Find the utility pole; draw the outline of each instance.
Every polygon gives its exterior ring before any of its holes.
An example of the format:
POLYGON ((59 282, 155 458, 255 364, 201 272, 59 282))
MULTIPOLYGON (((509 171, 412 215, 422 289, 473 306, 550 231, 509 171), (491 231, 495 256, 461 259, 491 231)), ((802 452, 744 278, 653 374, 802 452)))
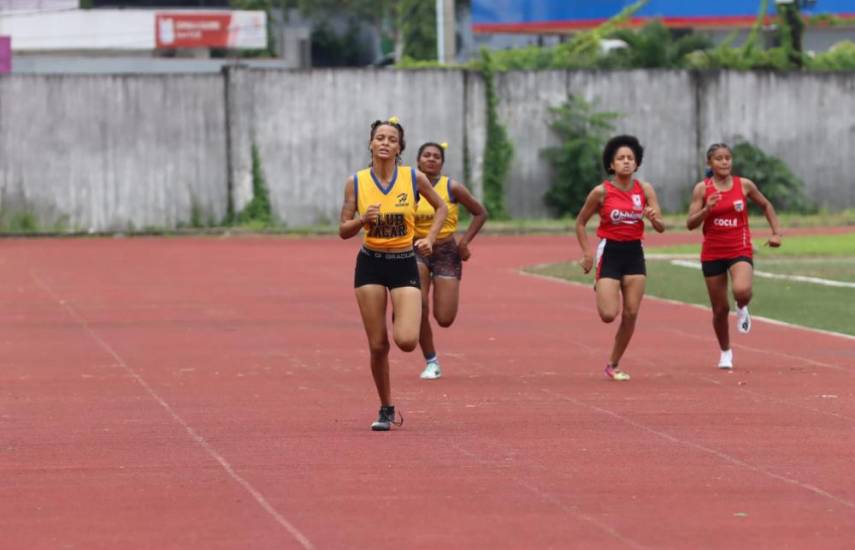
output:
POLYGON ((444 64, 453 62, 456 57, 456 31, 455 0, 436 0, 437 44, 437 60, 444 64))

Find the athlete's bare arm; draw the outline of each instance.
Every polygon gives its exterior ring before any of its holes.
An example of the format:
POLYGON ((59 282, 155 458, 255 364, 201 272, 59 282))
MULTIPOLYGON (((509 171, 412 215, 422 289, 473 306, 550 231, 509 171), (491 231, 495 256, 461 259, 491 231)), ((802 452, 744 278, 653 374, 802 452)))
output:
POLYGON ((589 220, 599 209, 604 201, 605 191, 604 185, 600 184, 595 187, 588 195, 585 202, 576 219, 576 236, 582 251, 583 256, 579 263, 585 273, 589 273, 593 266, 593 257, 586 230, 586 226, 589 220))
POLYGON ((647 205, 644 210, 644 216, 648 219, 655 230, 660 233, 664 232, 666 228, 662 215, 661 210, 655 190, 651 184, 647 182, 640 182, 647 201, 647 205))
POLYGON ((487 212, 483 205, 474 197, 464 185, 450 179, 449 186, 452 194, 459 203, 463 205, 472 216, 470 223, 466 231, 458 243, 458 253, 463 261, 468 260, 471 255, 468 248, 468 244, 473 240, 484 224, 487 218, 487 212))
POLYGON ((689 230, 693 230, 702 224, 712 208, 716 204, 720 198, 720 193, 715 193, 710 196, 708 200, 704 200, 706 185, 704 181, 697 183, 694 188, 688 214, 686 225, 689 230))
POLYGON ((772 235, 765 244, 771 247, 780 247, 782 237, 779 220, 773 205, 760 191, 754 182, 748 179, 742 178, 741 180, 744 194, 762 209, 772 231, 772 235))
POLYGON ((340 221, 339 234, 342 239, 347 239, 356 235, 364 224, 361 216, 355 219, 354 215, 356 212, 356 199, 354 189, 354 177, 350 175, 346 181, 343 205, 340 214, 340 221))

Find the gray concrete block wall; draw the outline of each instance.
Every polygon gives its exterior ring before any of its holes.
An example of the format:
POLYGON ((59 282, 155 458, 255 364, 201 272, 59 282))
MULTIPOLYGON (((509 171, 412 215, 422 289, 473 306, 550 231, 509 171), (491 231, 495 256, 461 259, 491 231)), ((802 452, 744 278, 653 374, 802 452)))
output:
MULTIPOLYGON (((543 71, 539 72, 513 72, 500 74, 497 79, 497 91, 500 97, 500 116, 514 144, 515 154, 506 194, 509 210, 514 217, 544 217, 551 213, 542 199, 554 176, 551 168, 541 155, 542 149, 559 145, 558 139, 548 126, 551 120, 550 108, 562 105, 570 94, 579 96, 593 104, 596 111, 617 113, 621 117, 614 122, 614 134, 626 133, 636 135, 645 147, 645 158, 637 177, 652 182, 664 207, 672 210, 682 208, 683 194, 689 192, 698 172, 694 133, 696 105, 690 73, 671 71, 543 71)), ((600 180, 583 182, 592 189, 600 180)))
MULTIPOLYGON (((237 100, 242 104, 250 103, 251 115, 239 115, 252 121, 250 132, 242 131, 258 147, 274 213, 278 220, 290 226, 337 222, 341 207, 345 180, 350 175, 368 165, 370 158, 368 151, 370 124, 375 120, 397 115, 405 129, 406 149, 403 155, 404 165, 415 165, 417 148, 425 141, 449 142, 445 172, 457 179, 463 179, 464 123, 464 74, 458 70, 404 71, 379 69, 375 70, 249 71, 241 77, 237 94, 252 97, 251 101, 237 100)), ((243 137, 232 141, 238 149, 234 153, 241 159, 247 147, 243 137)), ((237 180, 243 182, 245 175, 238 170, 237 180)))
MULTIPOLYGON (((41 227, 101 231, 151 227, 168 228, 190 223, 195 208, 206 222, 222 222, 231 203, 238 212, 252 199, 252 145, 257 145, 276 218, 291 226, 337 222, 346 177, 368 164, 369 127, 372 120, 397 114, 405 127, 408 146, 403 162, 414 165, 417 147, 424 141, 449 141, 447 173, 462 181, 465 149, 469 153, 472 190, 481 197, 485 127, 484 83, 479 73, 455 70, 403 71, 385 69, 292 71, 233 68, 225 75, 17 76, 0 77, 0 212, 32 212, 41 227)), ((515 156, 506 190, 509 211, 517 217, 540 217, 549 214, 542 198, 553 176, 540 151, 558 142, 548 127, 548 107, 560 105, 570 92, 597 104, 599 110, 623 113, 614 132, 637 134, 647 149, 639 176, 653 183, 666 210, 680 210, 702 171, 704 151, 709 142, 743 137, 784 160, 806 183, 808 193, 830 210, 855 207, 855 191, 846 162, 855 145, 855 75, 848 74, 642 71, 511 72, 496 76, 500 115, 514 144, 515 156)))
POLYGON ((783 159, 794 173, 805 182, 807 193, 823 207, 832 210, 855 207, 855 182, 848 167, 850 157, 855 149, 855 73, 712 72, 701 75, 699 86, 702 114, 697 131, 704 149, 711 143, 723 141, 733 144, 740 138, 746 139, 766 152, 783 159))
POLYGON ((499 99, 499 117, 507 129, 508 136, 514 147, 514 156, 505 193, 507 210, 512 217, 545 217, 550 213, 542 197, 549 188, 553 175, 551 169, 541 156, 541 151, 546 147, 558 145, 557 139, 549 129, 549 108, 562 104, 567 96, 568 73, 563 71, 523 72, 500 73, 496 78, 496 92, 499 99))
POLYGON ((691 74, 683 71, 645 70, 628 71, 588 71, 571 73, 569 89, 595 103, 599 111, 616 112, 622 116, 614 122, 616 134, 629 134, 637 136, 646 150, 637 177, 653 184, 663 208, 671 211, 681 209, 691 192, 691 188, 701 174, 697 162, 697 150, 694 130, 696 119, 696 102, 691 74))
POLYGON ((123 76, 14 76, 0 79, 0 208, 3 212, 32 211, 42 228, 60 227, 70 230, 104 231, 176 226, 190 223, 195 207, 204 221, 220 222, 226 213, 226 175, 225 118, 223 80, 216 76, 127 77, 123 76))

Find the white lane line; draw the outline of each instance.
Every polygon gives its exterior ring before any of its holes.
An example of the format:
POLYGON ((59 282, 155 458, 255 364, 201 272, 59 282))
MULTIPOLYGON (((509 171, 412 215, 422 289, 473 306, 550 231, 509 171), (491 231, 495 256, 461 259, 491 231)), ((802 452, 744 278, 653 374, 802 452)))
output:
MULTIPOLYGON (((732 347, 746 350, 756 353, 779 357, 800 362, 804 362, 816 367, 838 370, 851 373, 855 371, 851 368, 835 364, 822 362, 799 355, 795 355, 784 352, 758 348, 743 344, 731 343, 732 347)), ((673 328, 666 328, 661 330, 663 330, 675 333, 685 337, 692 338, 698 340, 710 340, 706 337, 702 336, 696 334, 673 328)))
MULTIPOLYGON (((851 282, 846 282, 807 276, 781 274, 755 270, 753 276, 770 279, 785 280, 814 284, 831 287, 851 288, 855 288, 855 283, 851 282)), ((669 262, 673 265, 701 270, 701 265, 698 261, 674 259, 669 262)))
POLYGON ((572 403, 577 406, 590 409, 612 417, 641 430, 646 431, 668 441, 707 453, 727 462, 783 482, 790 484, 846 506, 855 509, 855 503, 833 494, 811 484, 802 482, 796 479, 772 472, 759 466, 754 465, 715 449, 690 441, 681 439, 673 435, 653 428, 623 416, 613 411, 583 402, 571 397, 544 388, 542 391, 555 397, 572 403))
MULTIPOLYGON (((800 404, 790 400, 774 397, 741 387, 734 388, 740 392, 746 393, 754 397, 754 398, 797 408, 818 414, 831 416, 840 419, 850 421, 855 421, 855 417, 849 416, 831 411, 826 411, 805 405, 800 404)), ((701 375, 694 375, 699 379, 718 386, 727 387, 721 381, 701 375)))
MULTIPOLYGON (((770 324, 827 335, 855 341, 855 336, 847 334, 790 323, 756 315, 752 313, 752 321, 759 320, 770 324)), ((546 275, 531 273, 520 270, 517 272, 528 277, 538 278, 560 283, 587 288, 591 288, 591 285, 568 280, 555 276, 546 275)), ((648 299, 681 306, 690 307, 706 311, 710 311, 710 307, 661 297, 645 293, 644 300, 648 299)), ((587 309, 580 306, 573 309, 587 309)))
POLYGON ((99 335, 91 328, 89 324, 67 301, 62 299, 46 284, 30 271, 31 278, 47 293, 83 328, 85 332, 109 354, 113 357, 120 367, 124 370, 185 430, 189 436, 213 458, 226 471, 228 475, 248 492, 255 500, 278 524, 286 529, 297 542, 306 550, 314 550, 314 546, 311 541, 270 504, 264 496, 244 478, 237 473, 229 462, 186 422, 147 382, 144 378, 129 366, 121 356, 99 335))
MULTIPOLYGON (((623 535, 613 527, 605 523, 594 517, 582 512, 577 508, 566 504, 559 498, 550 493, 542 490, 536 486, 515 478, 514 481, 519 485, 542 499, 547 501, 554 505, 558 506, 562 511, 573 515, 591 524, 600 529, 612 537, 622 542, 632 548, 640 550, 649 548, 634 540, 630 539, 623 535)), ((467 450, 456 444, 452 445, 460 452, 483 466, 490 466, 494 464, 467 450)))

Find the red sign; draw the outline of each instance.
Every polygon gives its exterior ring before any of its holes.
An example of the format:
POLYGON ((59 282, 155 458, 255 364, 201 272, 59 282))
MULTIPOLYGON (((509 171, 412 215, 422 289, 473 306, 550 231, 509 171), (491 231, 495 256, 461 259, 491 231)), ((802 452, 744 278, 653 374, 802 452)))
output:
POLYGON ((155 18, 156 32, 156 47, 161 48, 195 48, 218 47, 224 48, 229 46, 229 34, 232 16, 228 13, 158 13, 155 18))
POLYGON ((11 38, 10 36, 0 36, 0 74, 10 73, 12 69, 12 61, 11 38))

